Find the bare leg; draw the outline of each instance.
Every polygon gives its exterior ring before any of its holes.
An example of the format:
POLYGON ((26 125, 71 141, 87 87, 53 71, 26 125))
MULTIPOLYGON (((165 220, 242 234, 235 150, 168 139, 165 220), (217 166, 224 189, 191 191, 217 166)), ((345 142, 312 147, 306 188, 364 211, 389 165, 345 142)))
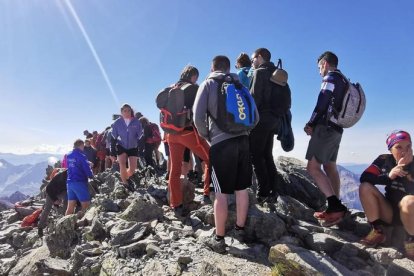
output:
POLYGON ((127 171, 128 178, 134 174, 137 167, 137 157, 135 156, 130 156, 128 157, 129 163, 129 167, 127 171))
POLYGON ((335 195, 332 185, 329 178, 328 177, 321 169, 321 164, 313 157, 312 159, 308 161, 307 168, 307 170, 314 180, 318 187, 321 191, 327 198, 333 195, 335 195))
POLYGON ((387 223, 391 223, 393 216, 393 212, 392 208, 390 204, 381 193, 375 186, 367 182, 362 182, 359 188, 359 195, 364 211, 369 222, 372 222, 379 219, 387 223))
POLYGON ((120 154, 122 155, 118 155, 118 163, 119 163, 121 179, 123 183, 127 183, 128 175, 128 173, 126 168, 127 154, 125 153, 120 154))
POLYGON ((414 235, 414 196, 412 195, 407 195, 401 200, 399 205, 400 209, 400 217, 405 229, 409 235, 414 235))
POLYGON ((247 189, 243 189, 245 190, 235 191, 236 197, 237 220, 236 223, 238 227, 244 227, 246 222, 249 205, 249 198, 247 189))
POLYGON ((65 215, 70 215, 74 213, 76 205, 76 200, 69 200, 68 203, 65 215))
POLYGON ((216 192, 216 196, 214 204, 214 215, 216 230, 216 235, 220 236, 224 236, 225 234, 225 226, 228 214, 227 194, 217 193, 216 192))
POLYGON ((326 164, 323 164, 323 167, 326 174, 329 179, 333 189, 334 193, 338 198, 339 200, 340 196, 340 179, 336 164, 335 162, 330 162, 326 164))

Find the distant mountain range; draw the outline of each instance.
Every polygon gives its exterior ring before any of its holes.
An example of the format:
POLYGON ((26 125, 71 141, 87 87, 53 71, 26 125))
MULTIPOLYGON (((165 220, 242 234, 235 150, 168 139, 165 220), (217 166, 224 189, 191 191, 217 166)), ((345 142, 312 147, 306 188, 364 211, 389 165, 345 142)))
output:
POLYGON ((8 197, 17 191, 21 192, 24 195, 34 195, 40 192, 39 188, 45 175, 45 171, 48 166, 50 157, 53 157, 57 159, 61 159, 61 155, 45 154, 37 154, 19 155, 8 153, 0 153, 0 198, 8 197))

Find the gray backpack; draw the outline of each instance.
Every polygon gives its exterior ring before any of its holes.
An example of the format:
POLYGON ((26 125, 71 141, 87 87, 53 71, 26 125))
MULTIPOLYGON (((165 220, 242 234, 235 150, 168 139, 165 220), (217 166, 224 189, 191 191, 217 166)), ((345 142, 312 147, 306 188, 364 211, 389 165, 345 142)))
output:
MULTIPOLYGON (((328 117, 330 121, 343 128, 349 128, 356 124, 361 118, 365 110, 366 104, 366 99, 364 91, 359 83, 351 83, 342 73, 338 72, 347 82, 347 89, 344 96, 340 111, 338 112, 329 112, 331 113, 328 117)), ((332 96, 332 107, 334 107, 335 100, 332 96)))

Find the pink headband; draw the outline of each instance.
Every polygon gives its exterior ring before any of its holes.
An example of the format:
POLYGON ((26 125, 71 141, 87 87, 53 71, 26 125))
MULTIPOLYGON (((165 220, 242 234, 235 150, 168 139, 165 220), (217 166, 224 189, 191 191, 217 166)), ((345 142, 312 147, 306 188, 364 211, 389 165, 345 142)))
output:
POLYGON ((396 143, 397 143, 401 141, 407 141, 411 142, 411 138, 409 133, 405 131, 400 130, 392 132, 388 137, 387 136, 386 143, 389 151, 396 143))

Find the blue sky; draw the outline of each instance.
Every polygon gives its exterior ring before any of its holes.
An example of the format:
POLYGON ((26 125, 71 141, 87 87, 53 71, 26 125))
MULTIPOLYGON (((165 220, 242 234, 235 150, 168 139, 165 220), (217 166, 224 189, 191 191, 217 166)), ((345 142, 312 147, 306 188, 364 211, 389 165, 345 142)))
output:
POLYGON ((219 54, 227 55, 233 62, 241 51, 251 54, 256 48, 265 47, 271 51, 273 59, 282 58, 285 69, 289 72, 289 82, 292 92, 293 125, 296 141, 296 148, 290 153, 281 152, 279 143, 275 142, 275 154, 293 156, 303 160, 309 138, 302 130, 313 109, 319 92, 320 82, 316 61, 317 57, 327 49, 339 55, 339 67, 349 78, 362 84, 367 96, 367 109, 363 118, 355 127, 345 130, 338 160, 341 163, 367 163, 386 150, 384 141, 388 132, 401 128, 413 133, 413 121, 414 115, 412 90, 410 86, 414 73, 411 67, 414 61, 414 22, 412 1, 290 1, 286 0, 276 1, 189 1, 75 0, 68 1, 40 0, 0 0, 0 152, 22 153, 67 150, 76 138, 81 137, 84 129, 101 131, 111 123, 111 114, 119 112, 120 103, 128 102, 152 121, 158 122, 158 111, 155 105, 155 97, 162 88, 176 81, 182 68, 189 63, 201 70, 200 82, 207 76, 212 58, 219 54))

